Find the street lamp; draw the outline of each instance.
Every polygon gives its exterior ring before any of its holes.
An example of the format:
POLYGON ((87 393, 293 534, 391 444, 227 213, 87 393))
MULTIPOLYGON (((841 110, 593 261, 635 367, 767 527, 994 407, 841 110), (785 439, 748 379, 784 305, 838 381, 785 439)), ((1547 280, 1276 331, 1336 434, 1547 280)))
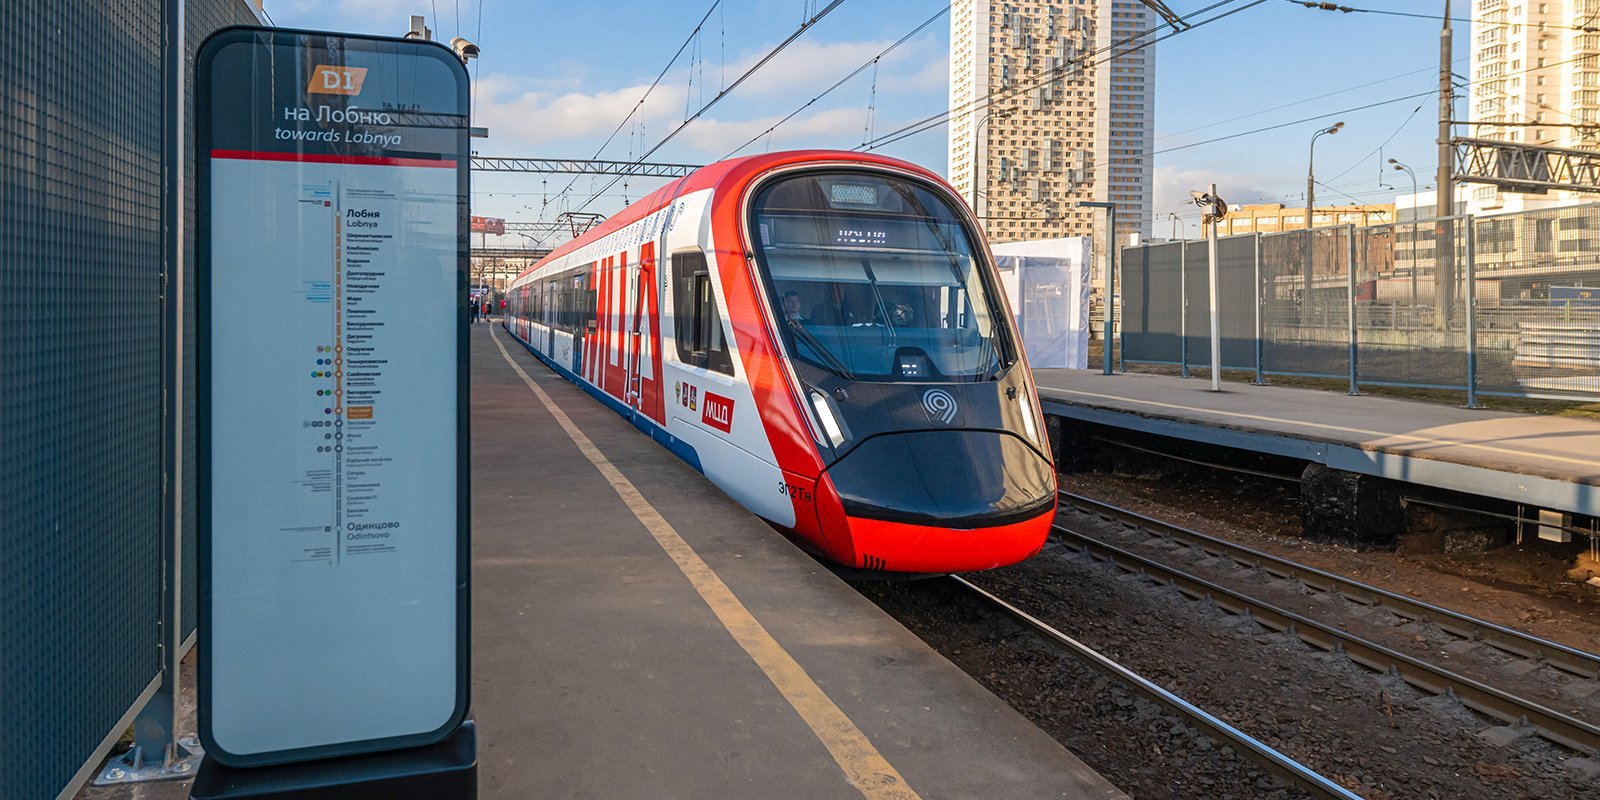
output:
POLYGON ((1302 301, 1302 310, 1309 301, 1311 295, 1313 242, 1312 236, 1314 201, 1314 148, 1317 138, 1323 135, 1337 134, 1346 124, 1341 121, 1328 128, 1318 130, 1311 139, 1308 160, 1308 170, 1306 200, 1306 230, 1304 264, 1304 287, 1302 301))
POLYGON ((1417 306, 1417 271, 1418 267, 1417 256, 1418 220, 1418 198, 1417 179, 1413 169, 1393 158, 1389 158, 1388 162, 1397 171, 1406 171, 1410 177, 1413 185, 1412 206, 1413 215, 1412 226, 1411 269, 1411 306, 1417 306))
POLYGON ((978 206, 979 194, 979 159, 986 153, 980 145, 982 127, 995 117, 1004 118, 1009 117, 1010 109, 998 111, 991 109, 975 126, 973 135, 972 184, 971 208, 974 215, 982 223, 983 217, 979 212, 978 206))

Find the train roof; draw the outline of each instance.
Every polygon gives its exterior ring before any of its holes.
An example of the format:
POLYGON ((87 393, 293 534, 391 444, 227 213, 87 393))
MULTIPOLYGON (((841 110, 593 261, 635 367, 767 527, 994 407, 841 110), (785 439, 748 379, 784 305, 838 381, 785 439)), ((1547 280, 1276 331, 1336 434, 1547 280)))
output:
POLYGON ((570 253, 629 225, 664 207, 676 197, 707 189, 721 191, 740 188, 760 175, 772 170, 797 164, 846 162, 891 167, 916 173, 933 180, 943 182, 942 177, 918 165, 899 159, 875 154, 852 151, 823 149, 810 149, 768 153, 725 160, 701 167, 683 178, 677 179, 635 202, 580 236, 561 245, 531 267, 518 275, 520 280, 570 253))

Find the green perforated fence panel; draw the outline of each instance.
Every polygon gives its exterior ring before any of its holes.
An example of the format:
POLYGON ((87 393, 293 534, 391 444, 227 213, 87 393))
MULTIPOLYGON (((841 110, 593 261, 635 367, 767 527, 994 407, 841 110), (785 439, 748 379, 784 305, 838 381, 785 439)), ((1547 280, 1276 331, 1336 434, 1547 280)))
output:
MULTIPOLYGON (((162 295, 162 4, 129 0, 8 0, 0 5, 0 329, 0 607, 0 727, 9 737, 8 767, 0 772, 0 798, 55 797, 159 672, 163 520, 163 395, 165 316, 162 295)), ((184 477, 182 623, 185 635, 196 628, 193 474, 193 334, 185 340, 184 477)), ((244 0, 189 0, 185 7, 189 53, 218 26, 255 21, 244 0)), ((186 247, 192 263, 193 203, 190 194, 186 247)), ((193 191, 192 133, 183 176, 193 191)), ((193 272, 185 270, 186 297, 193 297, 193 272)), ((180 311, 193 331, 191 306, 180 311)))
POLYGON ((0 797, 53 797, 158 673, 162 400, 160 10, 157 3, 44 0, 8 0, 0 5, 0 267, 0 521, 5 557, 0 559, 0 708, 4 708, 8 767, 0 772, 0 797))

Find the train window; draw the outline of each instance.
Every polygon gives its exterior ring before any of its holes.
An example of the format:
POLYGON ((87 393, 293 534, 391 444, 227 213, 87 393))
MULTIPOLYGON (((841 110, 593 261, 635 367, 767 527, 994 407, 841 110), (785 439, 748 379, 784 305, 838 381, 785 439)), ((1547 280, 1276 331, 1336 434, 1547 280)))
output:
POLYGON ((999 299, 997 283, 982 255, 978 236, 952 204, 925 184, 896 176, 864 171, 807 172, 773 181, 758 193, 752 206, 755 253, 787 348, 797 361, 853 380, 922 382, 991 380, 1017 359, 999 299))
POLYGON ((733 370, 718 307, 715 287, 704 254, 699 252, 686 252, 672 255, 675 337, 678 357, 684 363, 732 375, 733 370))

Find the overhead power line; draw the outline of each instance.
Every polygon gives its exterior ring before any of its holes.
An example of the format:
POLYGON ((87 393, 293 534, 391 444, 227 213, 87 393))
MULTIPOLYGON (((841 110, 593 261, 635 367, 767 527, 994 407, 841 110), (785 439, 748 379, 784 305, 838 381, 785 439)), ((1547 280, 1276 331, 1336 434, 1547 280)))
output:
MULTIPOLYGON (((1422 19, 1441 22, 1447 19, 1442 15, 1379 9, 1358 8, 1341 5, 1330 2, 1317 2, 1313 0, 1286 0, 1287 2, 1313 10, 1334 11, 1346 13, 1362 13, 1422 19)), ((1549 29, 1570 30, 1589 33, 1600 32, 1600 27, 1591 25, 1573 26, 1542 23, 1532 23, 1530 27, 1535 25, 1549 29)), ((1450 21, 1467 23, 1476 26, 1492 26, 1499 27, 1526 24, 1522 23, 1488 21, 1481 19, 1449 17, 1450 21)))
POLYGON ((1142 4, 1149 8, 1175 30, 1190 27, 1188 23, 1159 0, 1139 0, 1142 4))
MULTIPOLYGON (((1124 46, 1157 32, 1159 27, 1150 28, 1074 59, 1053 69, 1045 71, 1031 79, 1022 81, 997 93, 991 92, 961 105, 911 123, 855 149, 871 151, 937 127, 959 114, 991 107, 1000 101, 1012 99, 1029 89, 1053 81, 1082 66, 1092 58, 1107 52, 1112 53, 1095 65, 1142 50, 1164 40, 1223 19, 1262 4, 1267 0, 1255 0, 1243 6, 1191 24, 1187 28, 1172 31, 1124 49, 1124 46)), ((1189 14, 1190 18, 1229 4, 1237 0, 1223 0, 1189 14)))
MULTIPOLYGON (((1157 150, 1143 156, 1131 156, 1130 160, 1137 161, 1157 155, 1243 137, 1282 128, 1382 106, 1435 94, 1438 90, 1434 89, 1429 91, 1401 96, 1345 109, 1325 113, 1200 141, 1157 150)), ((1506 73, 1504 77, 1524 74, 1541 69, 1547 69, 1593 56, 1585 55, 1549 64, 1544 67, 1534 67, 1516 72, 1506 73)), ((1557 123, 1542 123, 1548 127, 1564 127, 1557 123)), ((1538 122, 1529 127, 1539 127, 1538 122)))
MULTIPOLYGON (((1426 100, 1416 106, 1413 110, 1389 136, 1373 150, 1364 155, 1345 170, 1329 178, 1330 181, 1336 180, 1355 170, 1369 158, 1382 152, 1383 148, 1393 141, 1416 116, 1426 102, 1426 100)), ((1428 97, 1437 93, 1436 89, 1428 93, 1428 97)))
MULTIPOLYGON (((1421 73, 1437 73, 1438 65, 1430 65, 1425 67, 1329 92, 1313 96, 1186 129, 1156 136, 1157 141, 1253 117, 1303 104, 1405 78, 1421 73)), ((1456 63, 1467 62, 1468 58, 1461 58, 1456 63)))
MULTIPOLYGON (((590 160, 598 159, 605 149, 613 141, 616 136, 641 109, 651 94, 682 55, 720 5, 721 0, 714 0, 695 27, 624 118, 596 151, 590 160)), ((576 175, 565 188, 556 193, 557 198, 564 195, 576 184, 576 175)))
MULTIPOLYGON (((665 137, 639 156, 637 162, 642 162, 657 151, 732 92, 822 19, 844 2, 844 0, 834 0, 804 22, 784 40, 773 48, 728 86, 717 93, 714 97, 675 128, 665 137)), ((599 195, 621 181, 622 176, 618 176, 594 194, 599 195)), ((592 203, 596 197, 592 196, 575 210, 581 211, 592 203)))
POLYGON ((728 153, 723 158, 729 158, 768 135, 820 100, 872 66, 891 52, 925 29, 931 24, 949 12, 951 6, 947 5, 872 58, 862 64, 829 87, 756 136, 728 153))
POLYGON ((1512 122, 1457 121, 1452 121, 1451 125, 1505 127, 1552 127, 1559 128, 1592 129, 1600 128, 1600 123, 1539 122, 1520 121, 1512 122))
POLYGON ((1415 93, 1345 109, 1325 113, 1209 139, 1154 151, 1143 156, 1129 156, 1129 160, 1136 161, 1162 154, 1224 141, 1328 118, 1339 115, 1346 114, 1428 96, 1433 94, 1438 90, 1432 90, 1425 92, 1415 93))

